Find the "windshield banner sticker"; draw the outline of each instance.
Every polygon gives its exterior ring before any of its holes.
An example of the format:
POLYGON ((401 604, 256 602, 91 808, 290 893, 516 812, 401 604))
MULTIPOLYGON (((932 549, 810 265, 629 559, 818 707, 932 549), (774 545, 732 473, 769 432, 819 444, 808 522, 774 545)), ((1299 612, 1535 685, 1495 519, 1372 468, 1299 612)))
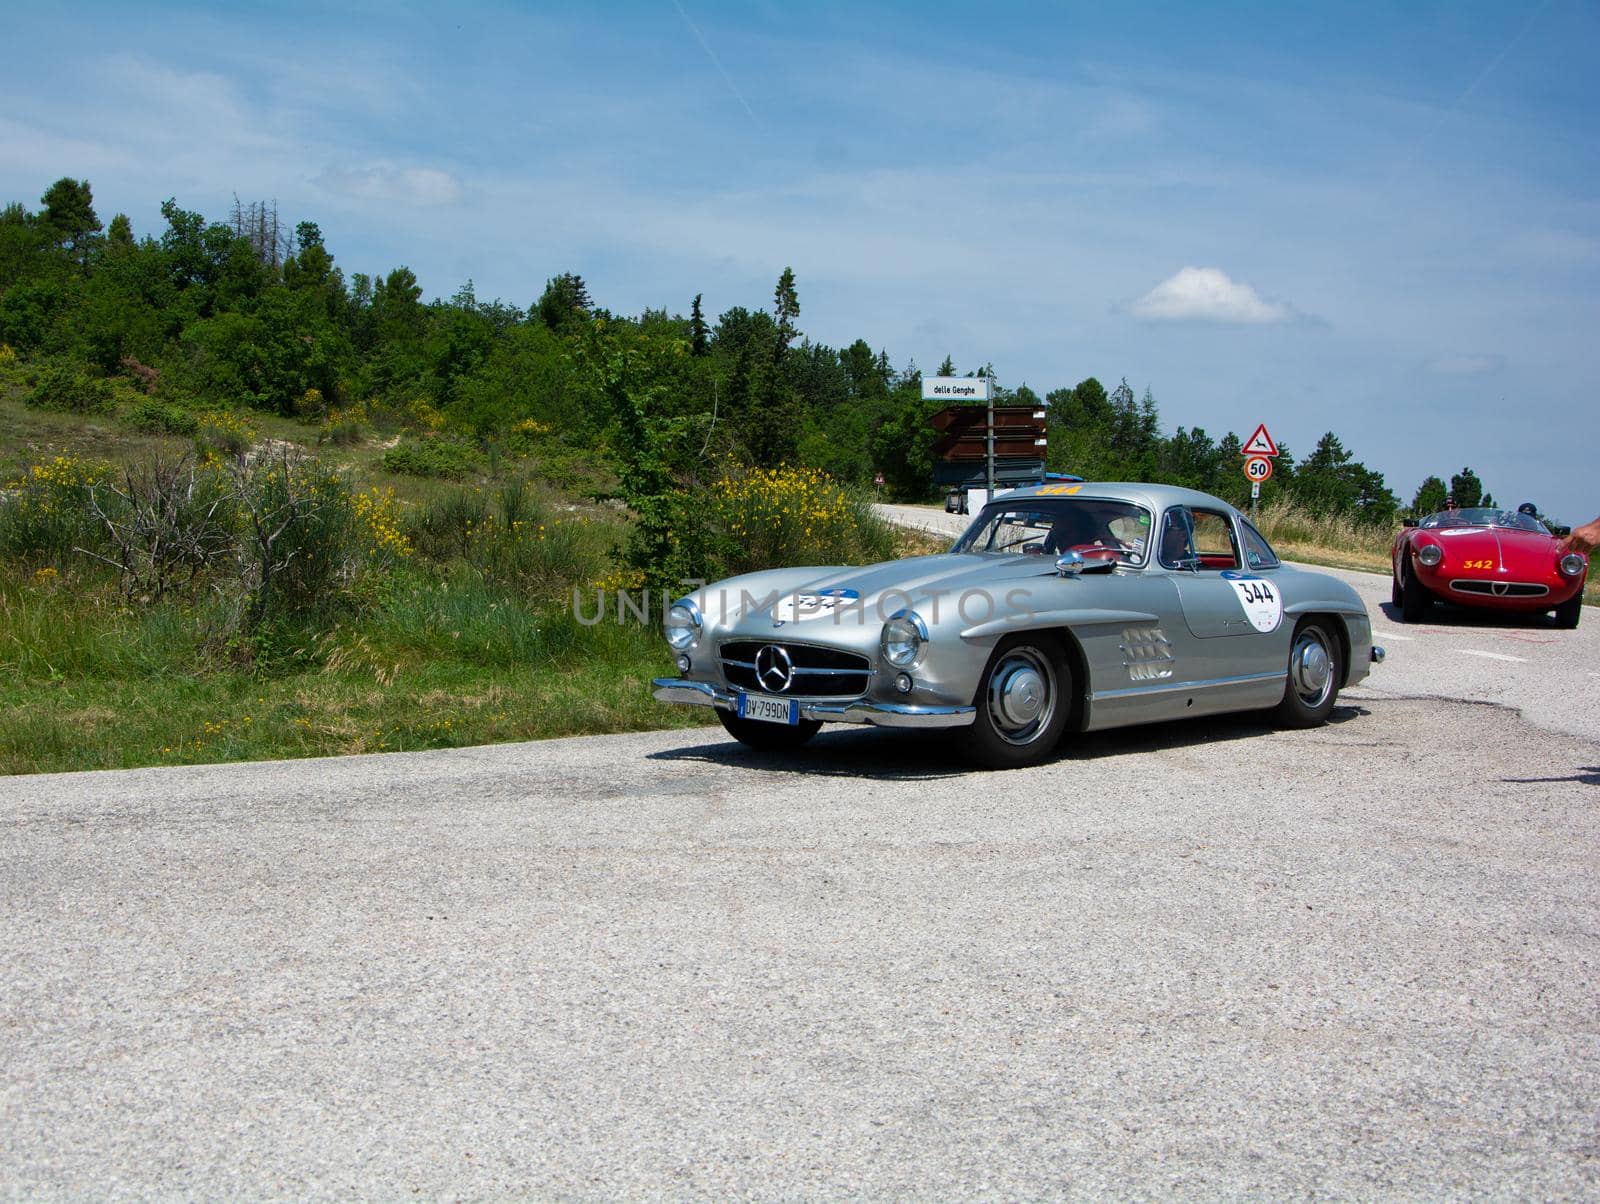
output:
POLYGON ((1229 571, 1222 574, 1237 594, 1244 613, 1256 630, 1263 633, 1269 633, 1277 629, 1281 622, 1283 613, 1281 597, 1272 583, 1260 577, 1229 571))

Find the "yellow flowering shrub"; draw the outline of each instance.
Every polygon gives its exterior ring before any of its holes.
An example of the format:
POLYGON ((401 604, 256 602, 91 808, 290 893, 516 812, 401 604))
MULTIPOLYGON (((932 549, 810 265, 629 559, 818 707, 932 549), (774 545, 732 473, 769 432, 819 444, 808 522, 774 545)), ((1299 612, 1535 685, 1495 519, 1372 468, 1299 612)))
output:
POLYGON ((415 550, 404 528, 402 505, 396 496, 393 488, 380 489, 375 486, 353 496, 352 502, 354 513, 363 526, 369 556, 376 559, 410 557, 415 550))
POLYGON ((237 413, 230 411, 211 411, 200 416, 195 437, 196 448, 202 459, 226 457, 238 458, 243 456, 255 442, 257 435, 255 428, 237 413))
POLYGON ((30 466, 23 476, 6 484, 10 499, 0 507, 0 555, 13 558, 45 556, 62 560, 72 554, 74 547, 98 548, 101 531, 87 503, 90 490, 113 477, 112 465, 75 456, 58 456, 47 462, 30 466))
POLYGON ((869 509, 829 475, 817 469, 781 467, 727 470, 710 488, 708 514, 721 539, 715 540, 724 563, 708 569, 721 575, 783 565, 871 562, 892 556, 892 542, 886 527, 870 513, 869 509))
POLYGON ((445 416, 425 398, 415 398, 406 406, 405 416, 411 424, 426 431, 440 432, 446 424, 445 416))

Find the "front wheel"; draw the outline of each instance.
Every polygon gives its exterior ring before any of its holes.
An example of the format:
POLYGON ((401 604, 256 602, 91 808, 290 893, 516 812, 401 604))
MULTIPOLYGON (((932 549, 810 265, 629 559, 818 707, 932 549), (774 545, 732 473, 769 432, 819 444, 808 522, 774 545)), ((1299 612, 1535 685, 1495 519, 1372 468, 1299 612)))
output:
POLYGON ((1068 719, 1071 673, 1058 641, 1048 636, 1026 634, 1009 638, 997 646, 986 667, 975 699, 976 715, 973 724, 964 730, 964 747, 969 759, 987 768, 1006 769, 1036 765, 1051 755, 1068 719))
POLYGON ((746 746, 763 751, 786 751, 796 749, 811 739, 822 726, 821 721, 801 719, 795 726, 742 718, 734 713, 717 707, 717 716, 728 733, 746 746))
POLYGON ((1284 695, 1275 713, 1279 726, 1290 728, 1312 728, 1324 723, 1332 710, 1337 696, 1340 676, 1339 642, 1324 620, 1306 619, 1297 626, 1290 646, 1284 695))
POLYGON ((1582 591, 1580 590, 1570 599, 1555 608, 1554 614, 1556 627, 1566 629, 1576 629, 1579 625, 1582 613, 1583 599, 1582 591))
POLYGON ((1428 590, 1417 579, 1415 572, 1407 561, 1403 567, 1404 579, 1401 588, 1401 617, 1404 622, 1417 623, 1422 621, 1431 600, 1428 590))

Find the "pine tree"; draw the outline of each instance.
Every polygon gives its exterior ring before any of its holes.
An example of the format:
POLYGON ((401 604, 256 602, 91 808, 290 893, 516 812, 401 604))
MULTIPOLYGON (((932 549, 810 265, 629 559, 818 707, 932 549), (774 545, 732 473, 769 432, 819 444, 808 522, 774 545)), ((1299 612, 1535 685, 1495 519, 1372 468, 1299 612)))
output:
POLYGON ((695 357, 702 357, 707 354, 708 340, 708 329, 703 315, 702 304, 703 294, 696 294, 692 303, 690 323, 690 354, 695 357))

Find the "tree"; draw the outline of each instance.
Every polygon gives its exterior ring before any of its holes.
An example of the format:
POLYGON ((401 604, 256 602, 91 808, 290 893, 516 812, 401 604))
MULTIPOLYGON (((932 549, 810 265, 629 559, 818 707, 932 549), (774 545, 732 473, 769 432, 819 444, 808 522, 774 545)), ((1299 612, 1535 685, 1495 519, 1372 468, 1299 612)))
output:
POLYGON ((1297 467, 1292 487, 1297 500, 1318 514, 1347 514, 1360 522, 1389 523, 1398 507, 1398 499, 1387 489, 1382 476, 1354 459, 1331 430, 1324 434, 1311 455, 1297 467))
POLYGON ((1443 481, 1437 476, 1429 475, 1420 484, 1410 506, 1411 513, 1418 517, 1443 510, 1448 492, 1443 481))
POLYGON ((703 294, 696 294, 692 303, 690 322, 690 354, 696 358, 706 356, 709 331, 703 315, 702 304, 703 294))
POLYGON ((1450 491, 1457 505, 1462 508, 1475 508, 1484 504, 1484 492, 1482 482, 1474 471, 1469 467, 1464 467, 1461 472, 1451 476, 1450 491))
POLYGON ((568 272, 550 279, 543 293, 533 307, 533 313, 550 329, 559 333, 566 331, 587 318, 592 305, 586 285, 581 276, 568 272))
POLYGON ((956 370, 952 358, 947 354, 937 370, 935 375, 941 377, 955 376, 956 370))
POLYGON ((290 241, 281 229, 275 202, 251 202, 246 206, 235 193, 230 218, 230 224, 235 236, 246 241, 259 260, 275 271, 291 251, 290 241))
POLYGON ((108 230, 108 246, 115 251, 124 251, 133 247, 135 241, 133 234, 130 220, 126 214, 118 213, 113 217, 108 230))
POLYGON ((42 216, 43 224, 53 233, 56 244, 80 264, 84 262, 93 236, 103 228, 94 210, 91 186, 88 180, 81 181, 64 177, 51 185, 41 198, 45 208, 42 216))
POLYGON ((774 315, 780 342, 776 354, 780 359, 798 333, 796 323, 800 310, 794 273, 791 267, 786 267, 781 274, 774 291, 774 315))
POLYGON ((790 378, 788 370, 792 342, 798 333, 796 322, 800 309, 793 269, 786 266, 775 285, 772 332, 768 354, 758 376, 752 375, 749 396, 756 402, 744 413, 741 434, 754 462, 768 468, 791 460, 800 435, 801 410, 799 393, 790 378))

